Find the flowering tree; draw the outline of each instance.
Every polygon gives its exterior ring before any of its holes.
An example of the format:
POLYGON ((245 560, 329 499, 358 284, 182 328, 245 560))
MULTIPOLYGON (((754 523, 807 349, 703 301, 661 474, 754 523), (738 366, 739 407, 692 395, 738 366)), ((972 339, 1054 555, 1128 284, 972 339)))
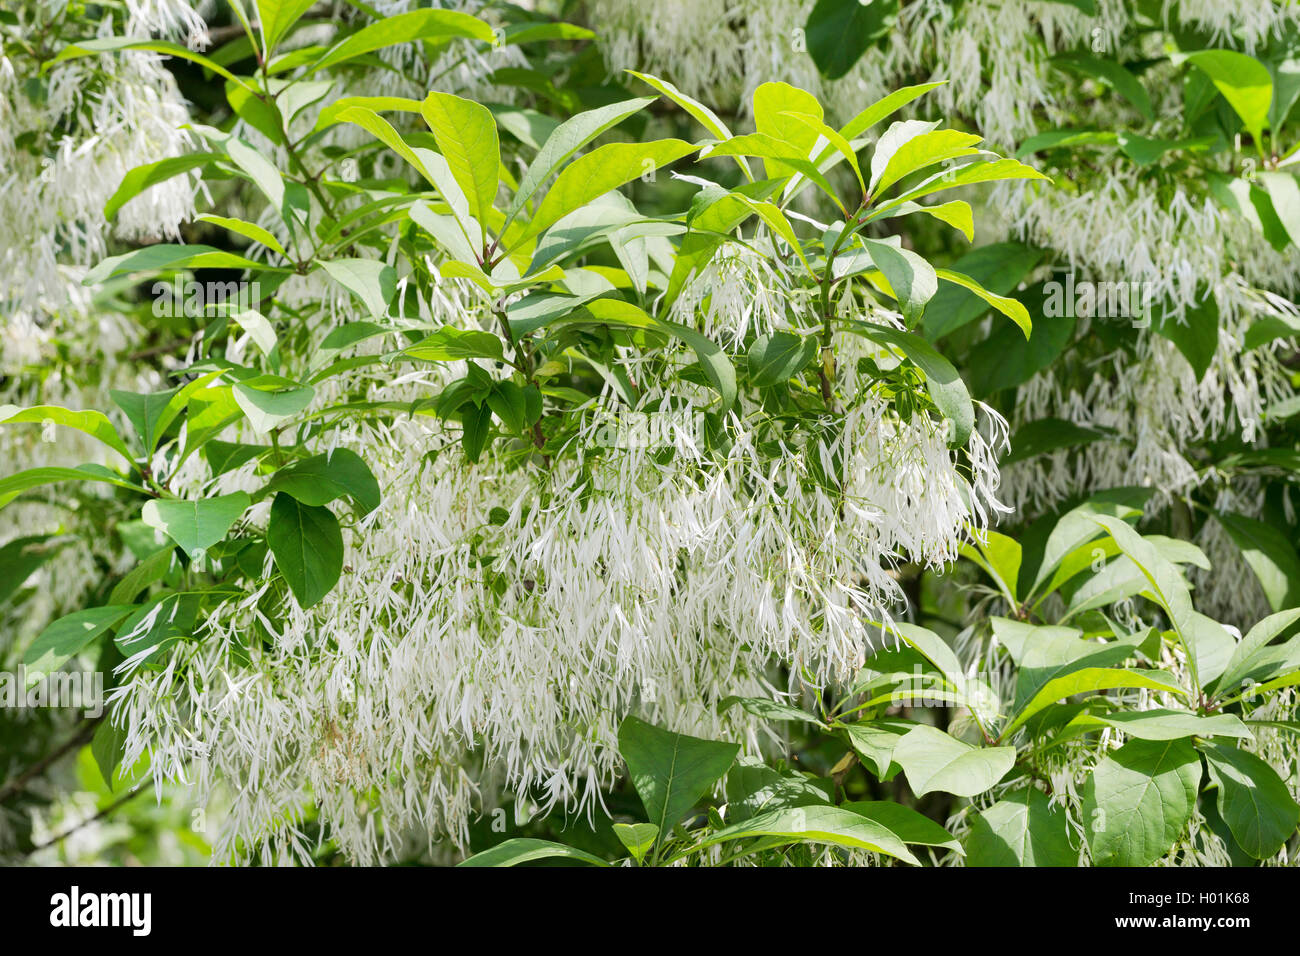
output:
POLYGON ((353 9, 340 21, 303 2, 260 0, 250 9, 144 3, 94 25, 36 3, 3 21, 5 150, 33 171, 3 197, 36 238, 5 249, 14 270, 0 434, 15 466, 0 479, 13 687, 46 689, 81 668, 105 681, 105 710, 75 724, 52 709, 0 795, 6 849, 51 854, 65 842, 38 807, 63 756, 88 743, 102 785, 196 811, 213 859, 520 862, 550 856, 663 864, 919 861, 1044 865, 1285 860, 1296 846, 1294 699, 1300 563, 1290 542, 1295 308, 1288 302, 1293 182, 1286 160, 1288 13, 1223 24, 1191 4, 1172 14, 1047 3, 740 5, 702 31, 708 3, 648 22, 634 5, 595 2, 572 23, 512 7, 353 9), (576 836, 556 807, 586 818, 576 836))

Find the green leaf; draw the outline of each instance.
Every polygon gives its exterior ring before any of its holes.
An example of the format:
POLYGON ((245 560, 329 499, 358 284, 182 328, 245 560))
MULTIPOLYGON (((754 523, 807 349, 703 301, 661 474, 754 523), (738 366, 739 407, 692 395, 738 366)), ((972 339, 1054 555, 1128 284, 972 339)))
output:
POLYGON ((134 613, 116 630, 115 643, 123 654, 132 656, 145 665, 153 665, 161 660, 166 649, 176 643, 193 637, 199 611, 200 596, 197 592, 173 592, 161 593, 136 608, 134 613))
POLYGON ((759 336, 752 344, 748 353, 748 367, 752 384, 761 388, 785 383, 804 369, 816 357, 817 345, 815 338, 802 337, 790 332, 779 331, 759 336))
POLYGON ((135 608, 129 605, 111 605, 78 611, 60 618, 48 625, 27 648, 23 656, 27 687, 33 686, 46 676, 55 672, 97 638, 126 618, 135 608))
POLYGON ((982 140, 980 136, 949 129, 935 129, 933 122, 905 121, 893 124, 879 140, 872 158, 869 195, 877 196, 908 175, 950 159, 972 156, 978 152, 974 146, 982 140))
POLYGON ((888 281, 908 327, 914 327, 920 320, 928 302, 933 298, 938 288, 936 271, 927 260, 910 250, 884 242, 863 237, 862 241, 871 259, 888 281))
POLYGON ((938 277, 964 288, 1015 322, 1021 329, 1026 339, 1030 337, 1032 329, 1031 319, 1025 307, 1016 299, 996 294, 986 289, 978 282, 967 275, 943 269, 938 269, 934 271, 938 277))
POLYGON ((1238 691, 1252 676, 1256 679, 1273 675, 1268 644, 1300 620, 1300 608, 1293 608, 1270 615, 1258 622, 1235 647, 1215 689, 1215 697, 1238 691))
POLYGON ((822 75, 831 81, 843 77, 870 47, 887 36, 896 22, 900 5, 899 0, 818 0, 811 12, 805 27, 808 52, 822 75))
MULTIPOLYGON (((823 109, 815 97, 802 89, 780 81, 762 83, 755 89, 752 99, 752 108, 758 139, 754 141, 768 144, 776 150, 763 158, 768 177, 778 179, 792 175, 801 165, 797 162, 792 164, 779 161, 782 154, 801 162, 811 170, 816 168, 809 160, 819 134, 805 123, 795 118, 797 114, 804 114, 820 121, 823 117, 823 109)), ((749 137, 740 137, 742 142, 749 137)))
POLYGON ((328 508, 303 504, 287 493, 278 493, 272 503, 267 531, 267 541, 277 567, 283 575, 299 604, 305 609, 314 606, 332 590, 342 571, 344 548, 341 530, 337 519, 328 508))
POLYGON ((1046 418, 1027 423, 1017 429, 1011 441, 1011 449, 1000 457, 999 465, 1004 468, 1014 463, 1066 448, 1073 448, 1099 441, 1118 440, 1119 434, 1111 429, 1090 427, 1055 418, 1046 418))
MULTIPOLYGON (((246 141, 232 134, 200 124, 194 124, 191 128, 210 143, 225 151, 231 160, 263 194, 285 222, 296 228, 304 228, 304 212, 289 200, 295 193, 286 188, 286 179, 269 157, 246 141)), ((267 268, 259 263, 258 268, 267 268)))
POLYGON ((792 721, 809 723, 819 726, 824 726, 815 716, 796 707, 763 698, 735 696, 728 696, 718 703, 718 712, 722 713, 733 706, 738 705, 748 712, 765 720, 774 721, 792 721))
POLYGON ((705 740, 665 730, 628 715, 619 726, 619 753, 627 763, 630 776, 652 823, 657 826, 661 835, 671 830, 729 769, 739 752, 739 745, 705 740))
POLYGON ((835 807, 810 806, 770 811, 715 831, 694 847, 699 849, 725 842, 760 837, 771 837, 776 841, 762 841, 757 849, 785 843, 814 843, 868 850, 897 858, 914 865, 920 863, 896 834, 883 825, 860 814, 835 807))
POLYGON ((256 0, 256 4, 263 41, 263 56, 268 59, 280 41, 303 15, 312 7, 315 0, 256 0))
POLYGON ((939 847, 952 850, 961 856, 965 852, 956 838, 941 826, 910 807, 891 801, 850 801, 841 804, 840 808, 858 814, 883 826, 908 844, 939 847))
POLYGON ((373 319, 386 316, 388 305, 396 291, 396 270, 382 261, 352 258, 321 261, 320 265, 331 278, 356 297, 366 308, 373 319))
POLYGON ((1292 174, 1277 172, 1263 172, 1256 177, 1267 194, 1279 221, 1285 230, 1293 245, 1300 245, 1300 186, 1292 174))
POLYGON ((1006 158, 988 162, 974 162, 954 170, 948 170, 937 174, 916 187, 879 207, 873 219, 881 217, 902 205, 935 192, 986 182, 1016 179, 1044 180, 1050 182, 1050 178, 1034 169, 1015 160, 1006 158))
POLYGON ((515 382, 507 380, 495 383, 485 400, 488 407, 500 422, 505 433, 517 435, 523 432, 526 424, 532 424, 527 420, 527 403, 524 390, 515 382))
POLYGON ((461 862, 458 866, 471 867, 508 867, 533 860, 551 858, 568 858, 603 867, 608 866, 607 862, 582 850, 545 840, 526 838, 514 838, 472 856, 461 862))
MULTIPOLYGON (((670 82, 645 74, 630 70, 625 71, 640 79, 670 99, 700 123, 712 135, 719 140, 726 140, 732 137, 731 131, 719 117, 708 107, 682 92, 670 82)), ((741 167, 747 174, 749 169, 741 162, 741 167)))
POLYGON ((1242 738, 1250 736, 1250 732, 1237 716, 1228 713, 1204 716, 1188 712, 1163 709, 1154 709, 1139 711, 1117 711, 1113 713, 1095 715, 1098 721, 1121 730, 1128 736, 1151 741, 1175 740, 1193 736, 1207 738, 1217 736, 1242 738))
MULTIPOLYGON (((1043 256, 1043 251, 1015 242, 1003 242, 979 247, 960 257, 952 266, 952 272, 970 278, 987 291, 1001 296, 1011 292, 1036 268, 1043 256)), ((952 282, 940 285, 924 323, 924 331, 927 338, 936 341, 973 321, 988 311, 990 303, 972 290, 958 283, 952 282)), ((1023 327, 1019 330, 1020 342, 1024 342, 1023 327)), ((1034 313, 1036 317, 1046 314, 1041 310, 1034 313)), ((1051 318, 1052 323, 1063 321, 1051 318)))
POLYGON ((969 204, 961 199, 932 205, 921 205, 910 201, 894 208, 885 218, 892 218, 917 213, 926 214, 959 230, 967 238, 968 242, 973 241, 974 235, 973 213, 969 204))
POLYGON ((1147 866, 1162 858, 1186 828, 1194 806, 1200 778, 1200 761, 1189 740, 1161 741, 1132 740, 1103 758, 1092 773, 1086 776, 1082 793, 1084 820, 1094 866, 1147 866))
POLYGON ((71 468, 61 467, 44 467, 28 469, 0 479, 0 507, 6 505, 22 492, 38 486, 64 481, 94 481, 110 484, 148 495, 148 490, 124 478, 119 474, 101 466, 84 465, 71 468))
POLYGON ((142 520, 148 525, 165 533, 193 559, 213 545, 225 539, 231 527, 251 503, 250 496, 242 491, 232 494, 195 500, 159 499, 147 502, 142 510, 142 520))
POLYGON ((1300 559, 1289 537, 1273 525, 1232 512, 1214 512, 1215 517, 1241 552, 1243 557, 1258 579, 1271 608, 1275 611, 1300 606, 1300 559))
POLYGON ((485 358, 497 361, 505 361, 500 338, 494 334, 478 330, 464 330, 449 326, 445 326, 415 344, 402 350, 402 354, 419 360, 440 362, 455 361, 473 358, 485 358))
POLYGON ((378 507, 381 501, 381 494, 377 481, 363 459, 350 449, 336 448, 331 452, 302 459, 280 469, 266 486, 268 491, 284 491, 305 505, 322 506, 342 496, 350 498, 358 514, 364 515, 378 507))
POLYGON ((1171 58, 1176 64, 1185 61, 1204 71, 1241 119, 1255 142, 1262 150, 1262 131, 1268 122, 1268 114, 1273 94, 1272 78, 1265 66, 1253 57, 1230 50, 1200 50, 1189 54, 1174 54, 1171 58))
POLYGON ((974 408, 964 382, 951 363, 921 336, 870 323, 852 321, 851 326, 867 337, 898 349, 923 372, 926 379, 927 391, 942 415, 953 423, 953 432, 949 442, 950 447, 964 446, 974 427, 974 408))
POLYGON ((186 245, 158 244, 104 259, 86 273, 82 284, 95 285, 119 276, 143 273, 154 273, 181 268, 194 269, 206 268, 271 270, 265 264, 206 245, 186 245))
POLYGON ((1160 692, 1184 695, 1184 691, 1173 675, 1160 671, 1127 670, 1105 666, 1077 668, 1048 681, 1024 706, 1002 732, 1003 739, 1010 735, 1030 718, 1054 702, 1076 694, 1085 694, 1103 690, 1125 688, 1144 688, 1160 692))
POLYGON ((118 37, 107 37, 74 42, 67 45, 54 57, 43 62, 39 71, 43 75, 59 63, 82 57, 126 50, 137 50, 161 53, 188 60, 229 80, 244 83, 228 70, 207 57, 184 46, 169 41, 118 37))
POLYGON ((453 199, 447 194, 452 190, 440 184, 421 157, 437 156, 429 150, 421 150, 421 154, 417 154, 405 141, 389 123, 372 110, 363 106, 355 105, 338 110, 335 118, 341 122, 350 122, 365 129, 399 155, 422 175, 424 179, 443 193, 444 200, 450 203, 453 199))
POLYGON ((1109 86, 1131 103, 1149 123, 1155 121, 1149 94, 1135 76, 1118 62, 1079 53, 1060 54, 1052 60, 1054 64, 1074 72, 1097 80, 1109 86))
POLYGON ((147 557, 119 581, 114 587, 109 596, 109 604, 120 605, 128 605, 135 601, 141 592, 154 583, 162 579, 172 567, 174 550, 171 546, 165 546, 147 557))
POLYGON ((1074 867, 1078 865, 1078 850, 1071 845, 1068 819, 1064 810, 1052 806, 1047 795, 1032 788, 1011 794, 974 816, 966 839, 967 867, 1074 867))
POLYGON ((145 452, 152 455, 167 428, 181 409, 172 401, 182 390, 178 387, 166 391, 149 393, 138 393, 120 390, 110 390, 110 398, 125 414, 140 438, 145 452))
POLYGON ((0 405, 0 424, 44 424, 48 422, 84 432, 120 454, 128 461, 132 461, 132 455, 111 422, 103 413, 93 410, 73 410, 51 405, 33 406, 25 409, 12 405, 0 405))
POLYGON ((782 772, 770 767, 761 758, 740 756, 728 774, 726 784, 726 817, 728 821, 737 822, 771 810, 829 804, 832 786, 829 780, 787 770, 782 772))
POLYGON ((491 111, 476 102, 450 94, 433 91, 429 93, 422 108, 422 114, 429 125, 454 178, 468 202, 468 213, 479 222, 482 230, 481 237, 486 247, 486 226, 497 192, 501 165, 498 132, 491 111))
POLYGON ((976 538, 971 545, 962 545, 960 549, 963 555, 975 561, 986 571, 1013 605, 1018 605, 1017 591, 1020 568, 1023 560, 1023 550, 1021 544, 1010 537, 988 530, 983 541, 976 538))
POLYGON ((1068 557, 1105 532, 1092 517, 1097 514, 1105 514, 1121 519, 1134 519, 1141 515, 1141 503, 1151 492, 1141 492, 1143 498, 1128 500, 1122 489, 1118 492, 1100 492, 1064 514, 1056 521, 1044 544, 1042 555, 1030 593, 1037 594, 1044 585, 1050 583, 1049 592, 1062 583, 1054 576, 1068 557))
POLYGON ((887 780, 891 777, 891 769, 896 769, 893 758, 894 750, 899 740, 915 726, 914 722, 897 718, 882 718, 874 721, 864 721, 842 725, 851 746, 865 765, 869 767, 878 779, 887 780))
POLYGON ((900 765, 914 794, 919 797, 933 791, 942 791, 965 797, 973 797, 990 789, 1010 771, 1015 762, 1015 747, 972 747, 929 725, 917 725, 896 744, 893 757, 900 765))
POLYGON ((514 240, 513 247, 517 247, 539 234, 563 217, 602 195, 632 180, 661 168, 695 150, 696 146, 677 139, 664 139, 645 143, 612 143, 601 146, 576 159, 562 170, 546 194, 524 232, 514 240))
POLYGON ((1295 832, 1300 818, 1300 810, 1288 787, 1273 768, 1257 756, 1234 747, 1210 743, 1201 748, 1205 756, 1211 779, 1218 787, 1217 808, 1239 845, 1252 857, 1263 860, 1276 855, 1295 832))
POLYGON ((1025 338, 1021 329, 1003 323, 994 328, 988 339, 975 346, 970 353, 970 386, 973 396, 986 398, 1000 391, 1017 387, 1029 381, 1037 374, 1052 365, 1072 343, 1077 321, 1074 316, 1060 316, 1043 321, 1042 295, 1043 285, 1038 285, 1018 293, 1018 298, 1025 303, 1034 321, 1029 338, 1025 338))
POLYGON ((693 349, 706 376, 722 398, 721 411, 725 412, 734 405, 737 395, 737 390, 735 370, 729 357, 714 343, 704 335, 687 326, 666 320, 656 319, 656 324, 682 339, 693 349))
POLYGON ((488 442, 492 417, 491 408, 485 404, 479 405, 473 402, 467 402, 456 409, 456 414, 462 425, 462 446, 466 456, 470 462, 477 462, 488 442))
POLYGON ((840 130, 842 136, 849 141, 856 139, 873 126, 882 121, 913 100, 942 85, 948 81, 938 81, 900 88, 865 108, 840 130))
POLYGON ((264 228, 254 223, 238 219, 208 214, 204 214, 197 217, 199 221, 207 222, 229 230, 261 244, 287 258, 288 254, 278 239, 264 228))
POLYGON ((628 850, 630 854, 638 863, 642 862, 658 836, 659 830, 654 824, 646 823, 627 824, 621 823, 615 823, 612 828, 617 838, 628 850))
POLYGON ((1024 140, 1014 154, 1014 158, 1020 159, 1044 150, 1072 148, 1078 146, 1110 146, 1118 144, 1118 135, 1114 132, 1091 129, 1055 129, 1041 132, 1024 140))
POLYGON ((831 147, 847 162, 854 173, 863 196, 867 196, 867 187, 862 175, 860 165, 853 146, 838 132, 825 123, 820 112, 816 114, 794 111, 782 111, 780 115, 792 119, 808 128, 818 136, 828 141, 831 147))
POLYGON ((1190 651, 1189 635, 1193 627, 1192 617, 1194 613, 1187 584, 1175 565, 1160 555, 1153 543, 1145 539, 1121 520, 1099 514, 1092 519, 1111 534, 1117 545, 1138 567, 1149 582, 1153 596, 1166 611, 1185 645, 1190 651))
POLYGON ((103 213, 106 220, 112 222, 121 208, 129 201, 154 185, 213 162, 220 155, 212 152, 194 152, 175 157, 170 157, 136 167, 127 173, 117 189, 106 203, 103 213))
MULTIPOLYGON (((0 547, 0 606, 23 586, 27 579, 61 548, 69 539, 58 539, 51 535, 30 535, 12 539, 0 547)), ((115 600, 109 603, 122 603, 115 600)))
MULTIPOLYGON (((420 113, 422 101, 404 97, 368 96, 349 96, 332 101, 322 109, 313 128, 318 131, 340 122, 344 121, 342 114, 349 109, 357 108, 359 119, 367 114, 377 120, 383 121, 376 114, 381 111, 394 111, 412 113, 420 113)), ((411 164, 418 168, 419 164, 417 160, 411 164)), ((357 125, 367 125, 363 122, 357 125)))
POLYGON ((288 380, 273 376, 259 376, 233 385, 232 393, 234 401, 248 418, 251 425, 260 434, 268 434, 282 422, 304 410, 311 402, 315 395, 315 389, 309 386, 297 386, 288 380))
POLYGON ((311 65, 308 72, 316 72, 379 49, 419 40, 454 38, 475 39, 496 46, 496 37, 488 24, 469 14, 451 10, 421 9, 386 17, 361 29, 332 46, 322 57, 311 65))
POLYGON ((91 752, 104 780, 110 791, 114 790, 116 771, 123 756, 127 733, 125 729, 114 724, 111 719, 104 719, 96 728, 91 741, 91 752))
POLYGON ((1213 295, 1208 295, 1202 302, 1187 309, 1181 321, 1169 311, 1159 308, 1153 310, 1152 330, 1173 342, 1192 367, 1198 381, 1202 380, 1211 363, 1219 345, 1219 310, 1217 302, 1213 295))
POLYGON ((524 175, 507 210, 507 218, 511 220, 567 159, 598 136, 656 100, 652 96, 618 102, 578 114, 563 122, 553 130, 524 175))
POLYGON ((1209 137, 1175 140, 1148 138, 1125 132, 1119 132, 1115 140, 1122 152, 1140 166, 1148 166, 1154 164, 1166 154, 1176 150, 1203 150, 1214 144, 1214 139, 1209 137))

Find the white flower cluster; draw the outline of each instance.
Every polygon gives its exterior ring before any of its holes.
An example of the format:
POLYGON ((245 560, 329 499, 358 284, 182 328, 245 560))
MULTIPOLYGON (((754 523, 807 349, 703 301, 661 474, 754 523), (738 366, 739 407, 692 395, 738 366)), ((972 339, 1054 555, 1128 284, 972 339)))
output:
MULTIPOLYGON (((434 851, 427 842, 443 833, 462 846, 473 814, 502 800, 590 811, 619 769, 615 740, 619 717, 635 706, 685 732, 758 742, 759 727, 737 709, 720 716, 716 706, 728 695, 773 695, 773 662, 787 662, 800 688, 850 676, 901 593, 891 569, 906 558, 940 569, 998 508, 996 455, 1005 442, 1005 423, 988 411, 960 470, 941 423, 919 413, 906 423, 856 378, 854 356, 877 348, 855 337, 840 342, 842 387, 853 399, 838 432, 819 443, 760 448, 761 408, 743 400, 728 418, 729 447, 711 454, 685 436, 673 447, 602 442, 600 408, 617 404, 612 393, 592 402, 569 446, 546 468, 518 464, 518 454, 500 444, 476 466, 464 462, 455 427, 421 416, 387 425, 350 425, 335 437, 365 456, 386 492, 383 504, 351 535, 343 578, 319 608, 304 613, 289 599, 276 625, 260 609, 263 592, 229 604, 208 621, 201 641, 178 652, 163 671, 136 670, 122 687, 116 719, 129 729, 127 763, 147 750, 159 776, 192 781, 199 801, 222 790, 232 806, 218 853, 235 856, 259 845, 273 859, 309 856, 299 814, 310 800, 326 833, 355 860, 369 862, 434 851), (234 663, 259 618, 273 638, 246 669, 234 663), (829 475, 840 490, 829 492, 817 475, 829 475)), ((648 357, 628 353, 625 371, 643 387, 641 411, 672 404, 680 421, 699 419, 711 393, 688 383, 665 385, 648 357)), ((440 366, 371 386, 371 398, 406 401, 431 394, 464 368, 440 366)), ((419 310, 461 324, 491 320, 468 296, 452 294, 419 310)), ((222 477, 219 491, 257 487, 247 470, 222 477)))

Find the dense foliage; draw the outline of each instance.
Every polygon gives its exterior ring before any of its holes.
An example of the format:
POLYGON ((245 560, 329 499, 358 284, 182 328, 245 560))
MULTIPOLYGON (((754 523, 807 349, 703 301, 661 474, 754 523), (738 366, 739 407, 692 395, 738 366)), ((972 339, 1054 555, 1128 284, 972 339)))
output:
POLYGON ((0 654, 5 658, 0 853, 38 860, 517 863, 1107 865, 1288 863, 1299 848, 1300 557, 1296 551, 1300 194, 1293 171, 1300 15, 1288 5, 1010 1, 679 4, 465 5, 150 0, 126 5, 30 0, 0 14, 1 212, 17 225, 0 243, 6 323, 0 378, 0 654), (103 681, 104 707, 81 712, 56 699, 74 676, 103 681))

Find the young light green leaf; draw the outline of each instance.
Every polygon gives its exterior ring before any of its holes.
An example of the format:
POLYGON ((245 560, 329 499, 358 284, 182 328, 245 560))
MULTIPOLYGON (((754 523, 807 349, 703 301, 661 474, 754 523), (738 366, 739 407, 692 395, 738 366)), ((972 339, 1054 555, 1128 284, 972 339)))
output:
POLYGON ((306 12, 311 8, 315 0, 256 0, 256 4, 263 41, 263 56, 268 59, 280 41, 306 12))
POLYGON ((982 299, 995 309, 1010 318, 1021 328, 1027 340, 1032 330, 1031 319, 1026 308, 1016 299, 995 294, 987 290, 978 282, 969 276, 946 269, 936 269, 935 273, 937 277, 966 289, 982 299))
POLYGON ((468 212, 481 226, 481 237, 486 247, 486 225, 496 197, 501 165, 498 132, 491 111, 476 102, 450 94, 433 91, 429 93, 422 107, 422 114, 429 125, 454 178, 468 201, 468 212))
POLYGON ((278 239, 264 228, 256 224, 238 219, 207 214, 203 214, 196 217, 200 221, 208 222, 227 229, 261 244, 287 258, 288 254, 278 239))
POLYGON ((693 151, 696 146, 677 139, 663 139, 645 143, 611 143, 597 148, 573 161, 561 171, 522 234, 513 240, 512 248, 516 248, 542 232, 560 219, 607 192, 643 175, 648 175, 693 151))
POLYGON ((546 180, 550 178, 567 159, 598 136, 655 101, 652 96, 618 102, 578 114, 563 122, 551 133, 524 175, 507 210, 507 220, 512 219, 532 197, 546 180))
POLYGON ((628 824, 622 823, 614 823, 613 831, 618 839, 628 850, 630 855, 640 864, 654 844, 659 832, 655 824, 645 823, 628 824))
POLYGON ((933 123, 909 121, 894 124, 878 142, 871 163, 872 175, 868 193, 875 197, 906 176, 944 161, 974 155, 979 151, 973 147, 983 139, 976 135, 949 129, 935 129, 933 123))

